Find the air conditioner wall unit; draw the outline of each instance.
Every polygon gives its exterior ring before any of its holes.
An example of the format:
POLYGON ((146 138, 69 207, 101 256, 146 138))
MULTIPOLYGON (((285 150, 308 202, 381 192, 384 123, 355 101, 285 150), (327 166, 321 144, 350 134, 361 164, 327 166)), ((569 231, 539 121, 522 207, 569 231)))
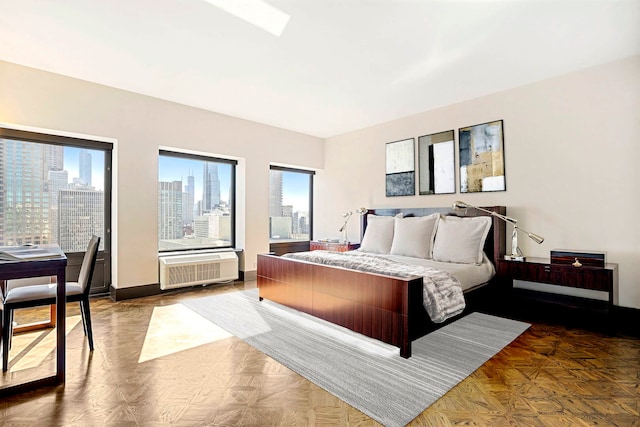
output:
POLYGON ((238 279, 238 258, 235 252, 229 251, 227 252, 219 252, 162 256, 159 257, 159 265, 160 287, 163 290, 196 285, 201 285, 218 282, 238 279))

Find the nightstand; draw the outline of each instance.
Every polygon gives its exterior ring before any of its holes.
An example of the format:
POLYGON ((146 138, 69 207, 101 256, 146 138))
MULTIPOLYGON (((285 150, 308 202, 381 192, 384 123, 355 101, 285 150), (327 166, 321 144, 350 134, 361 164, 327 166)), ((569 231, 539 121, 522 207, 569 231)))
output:
POLYGON ((571 265, 565 265, 551 264, 549 258, 528 258, 524 261, 499 260, 497 264, 497 274, 500 280, 507 284, 513 290, 514 296, 536 300, 540 302, 558 305, 569 308, 583 309, 605 313, 611 318, 613 303, 613 291, 617 289, 618 275, 618 264, 612 263, 607 263, 604 268, 600 267, 575 267, 571 265), (603 301, 580 297, 573 297, 540 291, 513 289, 513 279, 560 286, 600 291, 608 293, 608 301, 603 301))
POLYGON ((331 251, 344 252, 354 250, 360 247, 360 243, 338 242, 310 241, 310 251, 319 250, 324 250, 331 251))

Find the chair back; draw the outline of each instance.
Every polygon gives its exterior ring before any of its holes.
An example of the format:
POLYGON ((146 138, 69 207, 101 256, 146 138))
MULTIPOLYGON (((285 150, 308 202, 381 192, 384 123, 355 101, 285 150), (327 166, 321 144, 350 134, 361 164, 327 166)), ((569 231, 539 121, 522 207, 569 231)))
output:
POLYGON ((100 241, 100 237, 93 235, 89 243, 83 259, 79 275, 78 282, 84 294, 88 294, 96 262, 99 245, 100 241))

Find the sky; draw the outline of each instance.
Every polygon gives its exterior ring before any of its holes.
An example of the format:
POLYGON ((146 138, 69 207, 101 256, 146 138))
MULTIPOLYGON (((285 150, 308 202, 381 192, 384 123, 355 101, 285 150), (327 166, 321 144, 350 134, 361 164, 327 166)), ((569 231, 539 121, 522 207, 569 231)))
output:
POLYGON ((298 173, 283 171, 283 205, 293 205, 294 211, 303 212, 309 212, 309 175, 305 173, 298 173))
MULTIPOLYGON (((87 149, 91 156, 92 181, 91 185, 98 190, 104 191, 104 151, 87 149)), ((64 146, 64 168, 68 173, 69 182, 73 182, 73 178, 79 178, 79 155, 81 148, 64 146)))

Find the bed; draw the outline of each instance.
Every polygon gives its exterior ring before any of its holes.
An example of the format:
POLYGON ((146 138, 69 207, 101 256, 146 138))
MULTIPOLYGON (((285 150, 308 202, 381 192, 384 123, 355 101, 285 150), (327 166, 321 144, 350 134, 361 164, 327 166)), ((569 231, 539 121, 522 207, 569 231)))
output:
MULTIPOLYGON (((411 357, 411 342, 462 315, 458 313, 435 323, 425 307, 425 282, 420 274, 398 275, 364 271, 268 254, 259 254, 257 262, 257 282, 260 300, 267 299, 312 315, 370 337, 398 347, 403 358, 411 357)), ((439 265, 460 281, 467 312, 473 304, 468 302, 485 300, 484 296, 500 292, 499 285, 494 276, 495 269, 483 279, 469 279, 466 267, 470 265, 496 265, 496 260, 504 257, 506 245, 506 224, 497 218, 476 210, 457 211, 447 208, 425 208, 421 209, 386 209, 370 210, 361 217, 362 243, 358 251, 366 254, 389 251, 388 221, 395 223, 391 238, 392 253, 385 256, 404 262, 410 260, 439 265), (478 234, 473 229, 467 233, 465 227, 478 227, 479 223, 486 224, 486 231, 477 256, 475 247, 471 252, 457 246, 467 235, 478 234), (423 238, 419 230, 429 230, 425 225, 429 218, 437 218, 437 224, 427 251, 431 259, 423 258, 424 245, 415 243, 423 238), (472 258, 460 263, 459 256, 472 258)), ((503 205, 485 208, 505 216, 507 211, 503 205)), ((423 233, 428 239, 428 231, 423 233)))

